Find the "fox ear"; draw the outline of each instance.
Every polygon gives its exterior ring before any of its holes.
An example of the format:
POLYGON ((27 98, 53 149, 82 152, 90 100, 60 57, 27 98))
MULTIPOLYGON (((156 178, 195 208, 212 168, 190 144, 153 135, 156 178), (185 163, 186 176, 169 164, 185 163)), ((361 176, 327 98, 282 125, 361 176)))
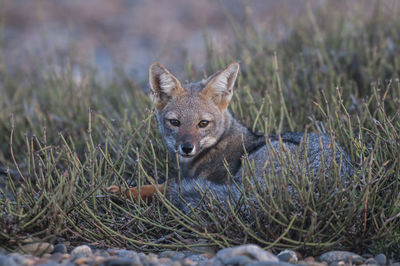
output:
POLYGON ((202 95, 207 98, 212 98, 214 102, 219 106, 220 110, 226 109, 232 97, 233 91, 233 87, 239 72, 240 67, 239 63, 233 63, 223 70, 216 73, 209 78, 206 82, 207 82, 202 92, 202 95))
POLYGON ((153 100, 157 109, 160 110, 163 108, 171 97, 184 93, 184 91, 180 83, 177 78, 170 73, 165 67, 158 63, 153 63, 149 69, 149 81, 153 100))

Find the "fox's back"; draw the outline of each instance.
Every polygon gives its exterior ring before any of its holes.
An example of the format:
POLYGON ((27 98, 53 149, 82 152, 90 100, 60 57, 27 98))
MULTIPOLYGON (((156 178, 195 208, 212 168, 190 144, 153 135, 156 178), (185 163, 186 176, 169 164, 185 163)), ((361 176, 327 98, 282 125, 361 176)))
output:
MULTIPOLYGON (((283 167, 290 167, 294 168, 295 172, 304 174, 309 176, 314 175, 327 174, 335 165, 340 172, 340 176, 348 176, 352 174, 352 168, 349 157, 338 144, 333 143, 332 138, 324 134, 312 133, 299 133, 301 132, 292 133, 288 132, 280 135, 271 135, 266 138, 267 140, 264 146, 248 155, 248 160, 254 162, 254 172, 257 177, 260 178, 267 174, 275 175, 281 171, 283 167)), ((238 178, 241 174, 241 168, 236 175, 238 178)))

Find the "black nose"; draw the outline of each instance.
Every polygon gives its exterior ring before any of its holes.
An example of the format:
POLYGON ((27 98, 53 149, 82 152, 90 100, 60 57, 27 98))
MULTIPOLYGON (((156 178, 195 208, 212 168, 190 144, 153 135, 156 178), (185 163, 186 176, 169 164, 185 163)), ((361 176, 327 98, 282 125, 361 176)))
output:
POLYGON ((181 150, 186 154, 188 154, 192 152, 194 147, 191 143, 183 143, 181 146, 181 150))

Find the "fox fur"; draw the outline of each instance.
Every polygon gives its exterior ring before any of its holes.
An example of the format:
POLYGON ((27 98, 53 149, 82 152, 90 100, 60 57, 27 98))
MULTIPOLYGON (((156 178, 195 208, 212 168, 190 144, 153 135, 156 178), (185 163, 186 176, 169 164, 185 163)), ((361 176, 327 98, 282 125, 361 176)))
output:
POLYGON ((264 175, 272 172, 279 173, 283 167, 273 155, 279 153, 287 157, 296 154, 296 163, 290 167, 300 169, 310 175, 328 172, 334 160, 340 167, 340 177, 352 174, 352 169, 348 155, 336 144, 332 149, 332 140, 329 136, 319 133, 287 133, 280 135, 271 135, 267 136, 255 133, 237 121, 231 114, 228 107, 232 97, 235 81, 239 73, 239 63, 234 63, 203 81, 182 85, 178 79, 159 63, 153 63, 149 70, 149 77, 151 94, 155 107, 159 130, 173 158, 178 158, 181 180, 173 179, 167 185, 167 193, 176 205, 186 211, 200 202, 202 196, 200 191, 211 191, 222 201, 227 200, 228 190, 236 201, 240 196, 240 190, 229 181, 231 176, 238 183, 241 178, 244 158, 254 164, 254 174, 256 179, 262 183, 264 175))

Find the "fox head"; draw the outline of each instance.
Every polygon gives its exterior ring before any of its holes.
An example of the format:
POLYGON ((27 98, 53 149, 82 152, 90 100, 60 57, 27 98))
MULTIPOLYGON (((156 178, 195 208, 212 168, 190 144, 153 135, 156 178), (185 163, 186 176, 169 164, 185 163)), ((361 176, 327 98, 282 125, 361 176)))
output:
POLYGON ((239 64, 235 63, 231 64, 226 68, 214 74, 207 79, 200 82, 187 84, 182 86, 178 79, 168 71, 165 67, 158 63, 154 63, 150 66, 149 73, 149 79, 152 97, 156 110, 159 129, 168 147, 169 151, 173 153, 177 152, 181 161, 187 161, 193 159, 203 151, 217 143, 220 138, 228 128, 231 121, 231 117, 227 109, 229 103, 232 97, 234 84, 239 71, 239 64))

